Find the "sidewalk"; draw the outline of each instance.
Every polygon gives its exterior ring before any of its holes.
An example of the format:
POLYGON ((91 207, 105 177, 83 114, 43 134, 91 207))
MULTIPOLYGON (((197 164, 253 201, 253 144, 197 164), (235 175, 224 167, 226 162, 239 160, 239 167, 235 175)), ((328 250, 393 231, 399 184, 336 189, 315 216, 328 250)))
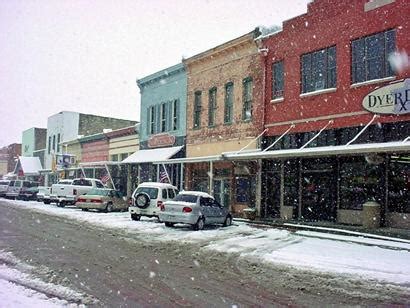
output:
POLYGON ((298 230, 302 230, 322 232, 341 235, 348 235, 360 237, 363 237, 410 243, 410 229, 403 229, 386 227, 382 227, 375 229, 368 229, 362 226, 338 224, 337 223, 321 221, 315 222, 310 222, 291 220, 284 221, 280 219, 264 220, 252 220, 237 218, 234 220, 246 222, 251 225, 258 226, 269 226, 279 228, 283 228, 294 231, 298 230))

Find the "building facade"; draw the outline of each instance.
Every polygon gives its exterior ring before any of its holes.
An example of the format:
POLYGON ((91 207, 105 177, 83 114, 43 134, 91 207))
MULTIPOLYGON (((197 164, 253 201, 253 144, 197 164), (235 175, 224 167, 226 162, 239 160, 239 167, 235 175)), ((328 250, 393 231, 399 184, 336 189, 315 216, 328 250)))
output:
POLYGON ((182 188, 183 175, 180 165, 170 165, 168 166, 151 164, 156 160, 163 159, 167 159, 171 157, 185 157, 186 119, 186 103, 187 79, 184 65, 181 63, 139 79, 137 82, 141 95, 141 109, 140 144, 140 152, 134 160, 131 156, 127 162, 140 164, 140 181, 159 181, 161 172, 166 170, 167 180, 176 186, 182 188))
POLYGON ((39 157, 42 166, 46 165, 44 161, 46 148, 46 141, 47 129, 43 128, 37 128, 33 127, 22 132, 22 156, 29 157, 39 157))
POLYGON ((19 156, 21 156, 21 144, 14 143, 0 149, 0 175, 3 176, 14 171, 19 156))
POLYGON ((370 200, 380 203, 381 225, 410 227, 410 158, 408 137, 410 133, 410 73, 408 67, 397 65, 403 51, 410 51, 410 23, 405 13, 410 10, 410 3, 404 0, 388 1, 374 0, 340 1, 316 0, 308 4, 308 13, 283 22, 283 30, 258 41, 261 49, 265 50, 265 125, 266 131, 263 147, 271 152, 247 157, 251 159, 263 157, 263 186, 260 216, 267 219, 276 217, 312 220, 336 221, 340 223, 363 224, 363 204, 370 200))
POLYGON ((254 40, 260 34, 258 28, 254 31, 187 59, 183 61, 186 67, 188 80, 187 91, 187 143, 186 188, 211 192, 221 204, 231 208, 234 212, 239 213, 245 208, 255 205, 258 179, 258 164, 254 162, 239 163, 223 161, 222 156, 223 152, 240 151, 244 148, 248 150, 254 150, 258 148, 258 142, 252 142, 263 131, 263 116, 264 112, 263 97, 263 86, 262 82, 263 68, 257 45, 254 40))

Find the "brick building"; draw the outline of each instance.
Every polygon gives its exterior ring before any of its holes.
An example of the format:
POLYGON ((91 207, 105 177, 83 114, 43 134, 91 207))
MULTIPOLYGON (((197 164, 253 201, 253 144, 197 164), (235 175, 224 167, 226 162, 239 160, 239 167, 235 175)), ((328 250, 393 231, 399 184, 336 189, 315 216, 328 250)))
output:
POLYGON ((188 78, 187 93, 187 131, 186 154, 186 188, 211 192, 222 205, 229 206, 235 212, 240 212, 244 208, 254 205, 256 201, 255 191, 257 191, 257 176, 258 166, 253 162, 237 163, 223 161, 223 152, 238 151, 247 146, 248 150, 257 149, 257 142, 252 142, 263 130, 263 107, 262 63, 258 53, 258 48, 254 40, 259 34, 259 28, 251 32, 192 57, 184 60, 188 78))
POLYGON ((267 150, 254 155, 232 155, 229 159, 263 159, 263 188, 260 215, 267 219, 275 217, 331 221, 342 223, 363 224, 363 204, 372 199, 380 204, 381 223, 390 226, 409 227, 410 209, 410 153, 410 142, 403 141, 410 136, 410 86, 408 66, 395 67, 394 64, 410 51, 410 22, 406 13, 410 11, 410 3, 405 0, 352 0, 348 1, 316 0, 308 4, 308 13, 283 22, 283 30, 258 40, 260 49, 265 50, 265 124, 266 132, 262 148, 267 150), (397 52, 402 52, 402 57, 397 57, 397 52))
POLYGON ((21 156, 21 144, 14 143, 0 149, 0 176, 5 175, 6 175, 7 173, 14 172, 18 157, 21 156))

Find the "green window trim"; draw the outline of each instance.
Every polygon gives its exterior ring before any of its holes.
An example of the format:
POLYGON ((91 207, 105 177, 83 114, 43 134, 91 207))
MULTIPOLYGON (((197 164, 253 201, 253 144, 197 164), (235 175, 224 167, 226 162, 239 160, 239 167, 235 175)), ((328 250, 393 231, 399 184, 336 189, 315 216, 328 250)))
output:
POLYGON ((210 127, 214 127, 215 125, 215 118, 217 106, 217 89, 218 88, 214 87, 209 90, 209 96, 208 115, 208 126, 210 127))
POLYGON ((242 120, 245 121, 251 121, 252 119, 252 111, 253 91, 253 81, 252 77, 248 77, 243 80, 242 86, 243 84, 243 101, 242 120))
POLYGON ((234 98, 233 96, 234 86, 233 82, 228 82, 225 86, 225 99, 224 118, 224 124, 231 124, 233 121, 233 102, 234 98))
POLYGON ((200 91, 196 91, 194 95, 194 105, 193 124, 193 128, 195 129, 199 129, 201 126, 201 120, 202 102, 202 92, 200 91))

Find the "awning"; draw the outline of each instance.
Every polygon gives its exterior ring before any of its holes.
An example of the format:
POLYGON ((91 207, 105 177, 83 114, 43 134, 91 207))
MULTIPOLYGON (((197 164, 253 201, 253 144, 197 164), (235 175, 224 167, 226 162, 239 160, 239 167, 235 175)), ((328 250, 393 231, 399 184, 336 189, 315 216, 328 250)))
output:
POLYGON ((398 141, 400 142, 373 143, 365 144, 357 144, 334 146, 315 147, 299 149, 276 150, 272 151, 260 151, 252 153, 224 153, 223 156, 226 160, 231 160, 235 161, 238 160, 261 159, 277 159, 296 158, 301 157, 305 158, 314 157, 332 156, 343 155, 366 154, 375 153, 393 153, 406 152, 410 151, 410 142, 398 141))
POLYGON ((154 149, 140 150, 131 155, 125 159, 120 163, 124 164, 129 163, 129 164, 142 163, 154 163, 160 161, 165 161, 167 160, 179 152, 184 146, 176 146, 174 147, 162 148, 154 149))
POLYGON ((42 170, 42 166, 39 157, 28 157, 20 156, 14 172, 16 174, 18 174, 19 170, 23 170, 22 171, 25 176, 35 176, 39 175, 39 171, 42 170))

